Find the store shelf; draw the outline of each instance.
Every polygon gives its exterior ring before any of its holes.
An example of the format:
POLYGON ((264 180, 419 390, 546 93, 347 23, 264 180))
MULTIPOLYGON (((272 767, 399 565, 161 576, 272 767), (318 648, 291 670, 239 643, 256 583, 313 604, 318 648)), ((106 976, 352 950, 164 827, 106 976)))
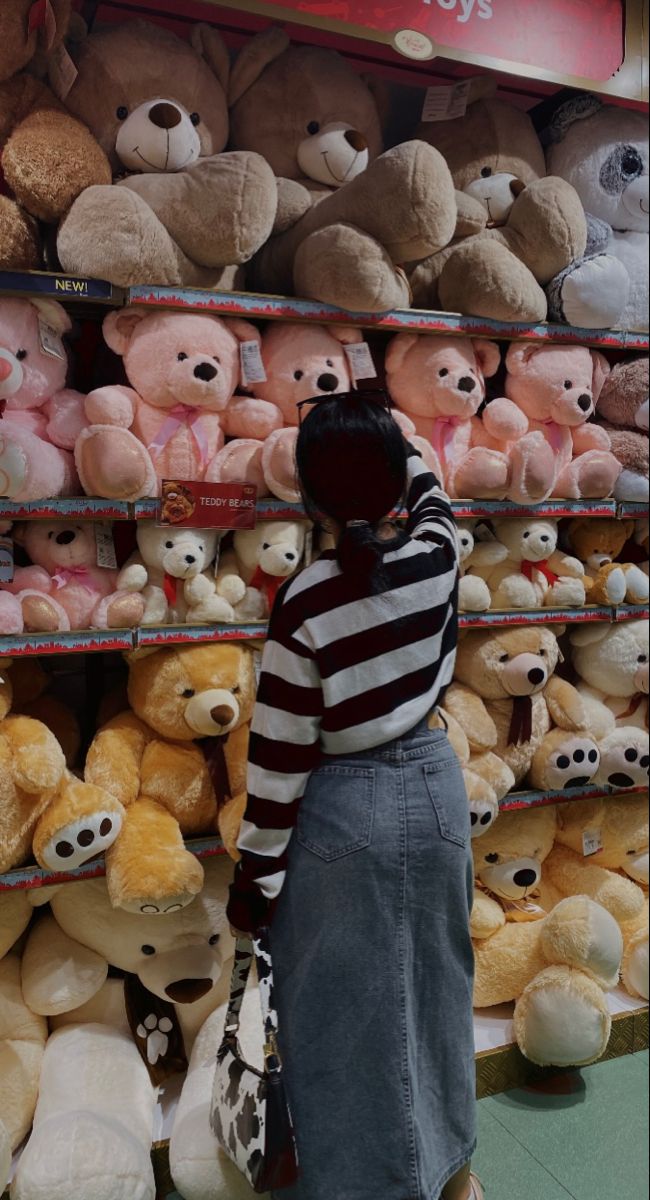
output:
POLYGON ((617 516, 621 518, 646 519, 650 516, 650 505, 646 502, 638 502, 622 501, 617 503, 617 516))
POLYGON ((648 621, 650 618, 650 607, 639 605, 623 605, 614 610, 616 622, 632 620, 643 620, 648 621))
POLYGON ((79 496, 27 502, 23 503, 0 499, 0 519, 16 521, 21 520, 77 520, 118 521, 131 519, 131 505, 125 501, 115 501, 92 497, 79 496))
POLYGON ((0 271, 0 294, 22 298, 37 297, 45 297, 58 300, 63 303, 102 305, 109 307, 121 307, 125 302, 125 292, 106 281, 54 272, 36 272, 0 271))
POLYGON ((604 788, 596 785, 587 785, 583 787, 544 792, 532 790, 509 793, 499 804, 500 811, 506 812, 538 807, 545 807, 583 800, 608 799, 614 796, 646 793, 648 789, 643 787, 636 787, 625 789, 604 788))
POLYGON ((22 634, 0 636, 0 656, 27 657, 38 655, 47 655, 112 651, 128 651, 133 649, 135 644, 135 631, 130 629, 120 630, 101 630, 22 634))
POLYGON ((577 624, 595 622, 611 622, 614 618, 614 609, 602 606, 593 606, 584 608, 548 608, 525 610, 491 610, 479 613, 460 613, 459 618, 460 629, 504 628, 515 626, 550 624, 577 624))
POLYGON ((238 623, 215 625, 187 625, 142 627, 134 631, 134 644, 136 648, 157 646, 203 644, 218 641, 235 641, 264 639, 267 631, 267 622, 257 623, 238 623))

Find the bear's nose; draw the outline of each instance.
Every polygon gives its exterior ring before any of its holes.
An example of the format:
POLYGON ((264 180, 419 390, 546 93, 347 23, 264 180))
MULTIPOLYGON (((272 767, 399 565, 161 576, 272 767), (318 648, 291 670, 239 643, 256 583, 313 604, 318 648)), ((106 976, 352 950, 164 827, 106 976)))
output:
POLYGON ((182 979, 171 983, 165 988, 165 992, 174 1003, 193 1003, 207 994, 212 988, 212 981, 208 978, 198 978, 196 979, 182 979))
POLYGON ((541 535, 540 539, 543 543, 547 543, 551 540, 550 539, 549 535, 541 535))
POLYGON ((292 552, 286 552, 285 555, 286 560, 291 562, 295 560, 296 559, 296 555, 292 552))
POLYGON ((531 869, 521 869, 514 874, 513 881, 518 887, 529 887, 536 883, 537 879, 536 873, 531 869))
POLYGON ((215 724, 222 726, 227 724, 233 719, 233 711, 225 705, 218 705, 210 710, 210 715, 215 724))
POLYGON ((206 362, 202 362, 195 367, 193 373, 195 377, 205 382, 209 382, 215 378, 217 374, 217 369, 213 364, 206 362))
POLYGON ((470 393, 473 391, 476 385, 476 381, 470 376, 466 376, 461 378, 458 384, 458 388, 461 392, 470 393))
POLYGON ((532 668, 528 673, 528 678, 530 682, 536 685, 540 683, 544 680, 545 676, 544 670, 540 668, 532 668))
POLYGON ((348 143, 356 152, 361 152, 369 148, 367 140, 363 134, 356 130, 346 130, 344 136, 345 139, 348 143))
POLYGON ((180 111, 175 105, 164 102, 159 102, 151 108, 148 115, 150 120, 156 127, 168 130, 174 128, 181 123, 182 116, 180 111))
POLYGON ((334 392, 338 386, 339 381, 337 376, 331 373, 324 373, 317 378, 317 386, 320 391, 329 392, 334 392))
POLYGON ((196 557, 192 555, 186 555, 185 558, 185 562, 189 564, 192 564, 196 562, 196 557))
POLYGON ((72 531, 63 531, 56 536, 55 540, 58 545, 69 545, 75 540, 76 534, 72 531))
POLYGON ((584 412, 588 412, 590 410, 592 403, 591 397, 587 394, 582 394, 578 400, 578 405, 580 409, 584 412))

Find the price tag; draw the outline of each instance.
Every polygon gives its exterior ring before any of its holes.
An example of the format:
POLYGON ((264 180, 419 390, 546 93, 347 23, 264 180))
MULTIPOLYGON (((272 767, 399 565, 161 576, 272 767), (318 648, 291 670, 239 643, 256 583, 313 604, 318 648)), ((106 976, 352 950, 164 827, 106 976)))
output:
POLYGON ((583 856, 587 857, 595 855, 603 848, 602 843, 601 832, 599 828, 598 830, 588 830, 584 831, 582 836, 583 852, 583 856))
POLYGON ((0 536, 0 583, 9 583, 13 581, 14 575, 14 560, 13 541, 10 537, 4 536, 0 536))
POLYGON ((39 335, 40 345, 43 353, 50 357, 56 358, 62 361, 66 361, 67 357, 64 345, 61 337, 57 331, 40 317, 39 320, 39 335))
POLYGON ((261 355, 260 346, 258 342, 254 340, 240 342, 240 361, 242 384, 248 386, 255 383, 266 382, 267 377, 265 371, 261 355))
POLYGON ((113 569, 117 568, 117 561, 113 536, 112 525, 108 522, 100 522, 95 524, 94 528, 96 545, 96 556, 97 566, 101 568, 113 569))
POLYGON ((360 343, 344 345, 344 349, 353 379, 355 383, 359 380, 364 379, 372 379, 376 378, 376 372, 371 353, 368 345, 365 341, 360 343))
POLYGON ((450 85, 429 87, 426 92, 421 120, 426 123, 433 123, 456 119, 465 115, 469 100, 471 80, 467 79, 454 85, 450 85))
POLYGON ((78 71, 64 44, 62 42, 51 54, 48 65, 49 73, 49 81, 55 94, 61 101, 65 100, 73 86, 78 75, 78 71))

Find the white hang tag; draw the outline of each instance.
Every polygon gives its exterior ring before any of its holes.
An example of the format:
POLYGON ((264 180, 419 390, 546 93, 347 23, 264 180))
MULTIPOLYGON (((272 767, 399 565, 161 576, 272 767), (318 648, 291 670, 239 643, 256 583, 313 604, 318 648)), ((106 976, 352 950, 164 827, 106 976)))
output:
POLYGON ((582 835, 583 853, 584 858, 597 854, 603 848, 600 828, 596 830, 585 830, 582 835))
POLYGON ((253 340, 240 342, 240 357, 241 377, 243 386, 261 382, 266 382, 267 378, 262 360, 259 342, 253 340))
POLYGON ((359 380, 372 379, 376 378, 376 371, 368 343, 364 342, 344 345, 344 349, 352 377, 355 383, 359 380))
POLYGON ((471 80, 468 79, 453 85, 449 85, 429 87, 426 91, 421 120, 425 123, 441 122, 456 119, 465 115, 469 100, 471 80))
POLYGON ((253 653, 253 657, 255 677, 255 685, 257 690, 259 686, 259 682, 262 668, 262 652, 256 649, 253 653))
POLYGON ((0 583, 9 583, 13 581, 14 575, 14 554, 13 541, 11 537, 4 536, 0 536, 0 583))
POLYGON ((48 65, 49 81, 55 94, 61 101, 65 100, 72 88, 78 76, 78 70, 65 46, 62 42, 52 53, 49 59, 48 65))
POLYGON ((220 537, 217 543, 213 567, 214 578, 216 579, 218 574, 221 551, 221 539, 220 537))
POLYGON ((305 536, 305 542, 303 556, 303 568, 311 565, 313 558, 313 526, 311 526, 305 536))
POLYGON ((41 318, 39 318, 39 339, 41 348, 44 354, 62 361, 66 361, 67 357, 63 341, 61 337, 56 330, 41 318))
POLYGON ((95 523, 94 527, 96 546, 96 556, 97 566, 101 568, 113 569, 117 569, 117 561, 112 529, 112 525, 108 522, 95 523))

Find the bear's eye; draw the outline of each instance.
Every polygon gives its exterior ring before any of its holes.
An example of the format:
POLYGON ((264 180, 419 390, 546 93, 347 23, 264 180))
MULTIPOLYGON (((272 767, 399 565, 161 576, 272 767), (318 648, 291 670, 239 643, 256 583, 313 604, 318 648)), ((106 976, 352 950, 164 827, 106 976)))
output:
POLYGON ((302 379, 305 373, 301 370, 299 369, 295 371, 293 376, 296 381, 298 381, 302 379))
POLYGON ((174 541, 167 541, 165 544, 165 548, 173 548, 174 543, 172 542, 174 541))
POLYGON ((213 934, 209 939, 209 945, 214 946, 219 942, 220 938, 220 934, 213 934))
POLYGON ((126 106, 122 105, 117 108, 116 112, 116 116, 118 120, 123 121, 127 118, 129 114, 126 106))
POLYGON ((442 378, 446 377, 449 375, 449 371, 447 368, 443 368, 439 370, 439 377, 442 378))
POLYGON ((637 657, 637 662, 642 664, 647 662, 648 661, 648 657, 646 654, 642 654, 637 657))
POLYGON ((332 360, 328 359, 326 361, 326 365, 331 368, 335 367, 334 366, 334 364, 332 360))
POLYGON ((155 949, 152 945, 148 944, 143 944, 141 947, 141 951, 144 955, 151 956, 156 953, 155 949))
POLYGON ((199 113, 193 112, 190 116, 190 122, 195 126, 199 126, 201 119, 199 113))
POLYGON ((263 550, 267 550, 270 548, 270 544, 268 543, 263 543, 262 548, 263 550))
POLYGON ((485 856, 485 861, 489 863, 494 864, 499 862, 499 857, 498 853, 493 852, 485 856))
POLYGON ((183 698, 189 699, 195 697, 195 690, 191 688, 186 688, 181 693, 183 698))
POLYGON ((27 352, 25 349, 21 349, 16 352, 16 357, 18 361, 24 361, 27 356, 27 352))
POLYGON ((626 147, 623 153, 621 161, 621 170, 624 177, 631 178, 635 178, 643 173, 643 162, 641 154, 633 147, 626 147))
POLYGON ((508 662, 509 660, 509 655, 506 653, 499 657, 499 662, 504 663, 508 662))
POLYGON ((230 690, 232 695, 238 694, 240 693, 241 689, 239 685, 234 685, 230 690))
POLYGON ((188 356, 185 352, 180 352, 177 356, 177 361, 182 362, 186 360, 187 360, 188 356))
POLYGON ((218 364, 220 365, 221 363, 221 361, 219 357, 217 356, 213 356, 213 360, 218 364))
POLYGON ((307 131, 309 135, 313 135, 317 134, 320 130, 320 122, 313 120, 308 123, 307 127, 307 131))
POLYGON ((638 853, 635 849, 631 849, 627 851, 627 855, 630 856, 634 856, 638 853))
POLYGON ((481 169, 481 176, 484 178, 488 178, 492 176, 492 168, 486 166, 481 169))
POLYGON ((565 380, 564 382, 564 386, 565 390, 570 390, 573 386, 573 384, 571 380, 565 380))
POLYGON ((530 537, 530 533, 531 532, 527 531, 523 534, 524 539, 528 539, 530 537))

